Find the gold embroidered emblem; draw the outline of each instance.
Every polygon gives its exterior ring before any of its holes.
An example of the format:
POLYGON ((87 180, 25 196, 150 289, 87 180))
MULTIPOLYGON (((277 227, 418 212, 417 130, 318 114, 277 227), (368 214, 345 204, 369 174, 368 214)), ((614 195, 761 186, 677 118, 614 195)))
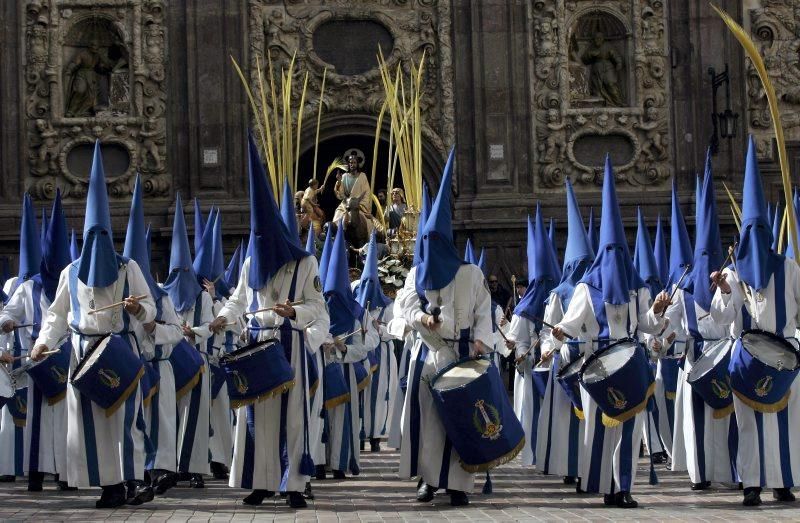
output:
POLYGON ((100 369, 98 373, 101 382, 107 387, 112 389, 120 387, 121 381, 119 375, 113 370, 109 369, 100 369))
POLYGON ((622 392, 612 386, 607 389, 607 398, 614 408, 620 410, 624 409, 627 405, 627 400, 625 396, 622 392))
POLYGON ((473 415, 473 423, 476 429, 481 435, 485 439, 495 440, 499 438, 503 428, 498 410, 492 405, 487 403, 483 400, 479 400, 474 404, 475 408, 473 415))

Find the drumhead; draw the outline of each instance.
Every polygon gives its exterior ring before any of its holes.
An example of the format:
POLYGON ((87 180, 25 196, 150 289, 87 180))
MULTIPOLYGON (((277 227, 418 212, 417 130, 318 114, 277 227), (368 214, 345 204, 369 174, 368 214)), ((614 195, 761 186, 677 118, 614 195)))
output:
POLYGON ((14 380, 13 379, 4 365, 0 365, 0 397, 4 397, 9 398, 13 396, 15 392, 14 380))
POLYGON ((747 349, 749 353, 763 363, 775 369, 789 370, 793 370, 797 368, 798 362, 796 353, 787 347, 782 341, 767 335, 757 332, 744 332, 741 338, 743 346, 747 349))
POLYGON ((729 338, 724 338, 714 342, 704 349, 702 354, 694 363, 686 379, 691 382, 703 376, 717 365, 730 351, 733 340, 729 338))
POLYGON ((73 380, 78 379, 91 368, 92 368, 112 339, 110 335, 107 335, 99 340, 83 358, 76 369, 73 380))
POLYGON ((432 386, 434 390, 445 391, 463 386, 473 381, 485 373, 488 369, 491 363, 488 359, 472 359, 461 363, 445 371, 436 378, 432 386))
POLYGON ((578 374, 583 365, 584 361, 584 357, 580 355, 580 357, 562 366, 561 370, 558 373, 558 377, 563 378, 567 378, 574 375, 578 374))
POLYGON ((611 346, 604 350, 589 362, 585 366, 582 377, 582 381, 589 384, 604 380, 605 379, 619 370, 630 360, 638 348, 638 344, 632 341, 623 341, 611 346))

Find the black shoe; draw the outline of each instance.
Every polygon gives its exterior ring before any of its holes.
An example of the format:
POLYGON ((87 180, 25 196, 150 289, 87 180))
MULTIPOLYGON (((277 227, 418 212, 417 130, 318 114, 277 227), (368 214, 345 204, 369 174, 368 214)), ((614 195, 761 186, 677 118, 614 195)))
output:
POLYGON ((447 489, 450 496, 450 505, 456 507, 469 505, 469 501, 466 493, 462 491, 452 490, 447 489))
POLYGON ((338 470, 334 470, 332 471, 333 475, 333 479, 340 480, 342 480, 346 478, 345 473, 342 471, 338 470))
POLYGON ((615 506, 616 504, 616 498, 614 494, 604 494, 603 498, 603 502, 605 506, 615 506))
POLYGON ((0 475, 0 482, 15 482, 17 478, 13 475, 0 475))
POLYGON ((201 474, 192 474, 191 478, 190 479, 190 487, 193 488, 202 489, 200 488, 205 488, 204 480, 201 474))
POLYGON ((744 489, 744 497, 742 502, 743 506, 752 507, 758 506, 762 504, 762 501, 760 495, 761 489, 758 487, 750 487, 744 489))
POLYGON ((126 492, 125 485, 121 483, 121 484, 105 487, 103 487, 102 495, 95 505, 97 509, 108 508, 115 508, 124 505, 126 502, 126 492))
POLYGON ((187 472, 179 472, 178 474, 177 472, 176 482, 189 481, 190 481, 192 474, 191 474, 187 472))
POLYGON ((125 482, 126 502, 129 502, 135 498, 138 484, 138 482, 134 480, 130 480, 125 482))
POLYGON ((171 472, 167 472, 158 476, 156 480, 155 479, 154 490, 156 495, 162 495, 168 490, 176 485, 177 481, 177 475, 171 472))
POLYGON ((275 494, 275 492, 267 490, 254 490, 252 493, 243 499, 243 504, 254 506, 261 505, 264 499, 273 497, 275 494))
POLYGON ((563 484, 568 485, 572 485, 576 484, 576 478, 573 476, 564 476, 563 479, 563 484))
POLYGON ((57 481, 57 489, 60 491, 76 491, 79 489, 76 487, 70 487, 66 481, 57 481))
POLYGON ((709 489, 711 485, 711 481, 705 481, 707 482, 693 483, 691 485, 691 490, 694 491, 700 491, 709 489))
POLYGON ((625 491, 621 491, 615 494, 615 498, 616 502, 616 506, 620 508, 638 508, 638 502, 632 498, 629 492, 625 491))
POLYGON ((303 493, 303 497, 307 499, 314 499, 314 496, 310 482, 307 482, 303 493))
POLYGON ((376 438, 371 438, 370 441, 370 452, 375 453, 377 453, 381 451, 380 444, 380 439, 376 438))
POLYGON ((796 501, 796 498, 789 488, 777 488, 773 490, 773 497, 776 501, 783 502, 792 502, 796 501))
POLYGON ((423 481, 418 487, 416 499, 420 502, 429 502, 434 499, 434 495, 437 489, 432 487, 423 481))
POLYGON ((28 485, 27 490, 30 492, 39 492, 43 490, 44 473, 40 472, 30 472, 28 479, 28 485))
POLYGON ((141 484, 137 487, 135 496, 132 499, 128 499, 127 504, 137 506, 152 501, 154 498, 154 494, 153 489, 150 485, 141 484))
POLYGON ((288 494, 286 502, 291 508, 298 509, 307 507, 307 503, 301 493, 296 491, 292 491, 287 493, 288 494))
POLYGON ((324 465, 316 465, 315 468, 315 479, 321 481, 326 479, 326 470, 324 465))
POLYGON ((575 486, 575 490, 576 494, 583 494, 587 493, 582 489, 582 482, 580 477, 577 477, 576 480, 575 486))
POLYGON ((210 465, 211 471, 214 479, 223 480, 229 479, 228 469, 224 464, 217 462, 212 461, 210 465))
POLYGON ((365 441, 363 440, 361 440, 359 446, 361 452, 363 452, 365 449, 365 441))
POLYGON ((658 453, 654 453, 651 457, 653 464, 662 464, 666 462, 667 460, 667 456, 666 452, 659 452, 658 453))

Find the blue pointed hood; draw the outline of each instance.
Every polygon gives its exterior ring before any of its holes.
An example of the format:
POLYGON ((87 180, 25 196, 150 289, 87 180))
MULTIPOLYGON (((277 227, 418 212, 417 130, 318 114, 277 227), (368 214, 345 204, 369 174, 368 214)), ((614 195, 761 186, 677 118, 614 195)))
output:
POLYGON ((669 280, 669 263, 668 252, 666 244, 666 238, 660 213, 657 220, 656 235, 653 249, 656 266, 658 270, 659 280, 666 284, 669 280))
POLYGON ((195 256, 193 263, 193 268, 198 280, 198 283, 202 285, 204 279, 211 281, 215 279, 217 275, 213 274, 214 252, 214 226, 217 216, 216 212, 212 209, 209 215, 209 222, 205 225, 203 235, 195 256))
MULTIPOLYGON (((798 194, 798 190, 795 186, 793 197, 793 210, 794 210, 797 222, 800 223, 800 194, 798 194)), ((787 241, 786 248, 783 255, 787 258, 795 259, 794 250, 790 241, 787 241)), ((798 242, 800 245, 800 235, 798 238, 798 242)), ((788 238, 788 232, 787 234, 787 240, 788 238)))
POLYGON ((633 261, 634 265, 645 284, 650 290, 651 296, 655 296, 665 288, 665 283, 661 280, 649 234, 645 220, 640 208, 637 208, 637 212, 638 224, 636 242, 636 254, 633 261))
POLYGON ((552 292, 558 294, 562 307, 566 310, 575 288, 577 284, 591 265, 594 258, 594 253, 591 248, 576 197, 571 184, 567 179, 566 184, 567 214, 568 224, 567 244, 565 249, 562 274, 559 284, 552 292))
POLYGON ((148 258, 150 261, 152 258, 151 250, 152 248, 152 231, 151 224, 148 223, 145 234, 145 239, 147 248, 148 258))
POLYGON ((194 253, 196 255, 200 248, 202 242, 202 238, 205 232, 206 225, 206 221, 204 220, 199 200, 195 197, 193 201, 194 205, 194 253))
POLYGON ((281 217, 288 231, 289 237, 295 244, 300 245, 299 229, 295 212, 294 199, 289 186, 288 179, 287 177, 284 181, 282 192, 281 208, 280 209, 281 217))
POLYGON ((108 198, 99 140, 96 140, 87 196, 81 256, 78 261, 78 278, 87 286, 100 288, 109 286, 117 280, 119 268, 119 262, 114 248, 108 202, 108 198))
POLYGON ((236 248, 225 271, 225 273, 222 279, 229 290, 234 288, 238 285, 240 274, 242 250, 242 246, 240 243, 236 248))
POLYGON ((54 300, 61 272, 72 261, 70 254, 66 220, 63 211, 60 190, 57 190, 50 217, 43 247, 40 275, 44 291, 50 302, 54 300))
POLYGON ((558 262, 558 251, 556 243, 556 227, 555 229, 556 222, 554 218, 550 218, 548 233, 548 236, 552 253, 552 257, 556 260, 556 266, 558 273, 558 278, 560 281, 561 275, 561 266, 558 262))
POLYGON ((775 216, 776 212, 771 202, 767 202, 767 218, 769 223, 772 224, 773 229, 773 238, 777 237, 777 231, 774 230, 775 228, 774 221, 775 223, 775 216))
POLYGON ((593 252, 597 254, 599 246, 599 229, 596 223, 595 215, 592 206, 590 210, 587 228, 587 234, 590 246, 593 252))
POLYGON ((630 299, 630 293, 644 286, 643 282, 633 266, 621 219, 616 193, 614 175, 610 159, 606 156, 602 196, 603 201, 598 249, 594 262, 582 281, 602 292, 604 302, 617 305, 628 303, 630 299))
POLYGON ((141 180, 139 175, 137 175, 134 188, 126 234, 123 255, 136 262, 139 266, 150 290, 152 297, 157 300, 167 293, 158 286, 153 277, 150 266, 150 257, 146 234, 141 180))
POLYGON ((250 224, 253 235, 253 243, 248 276, 248 285, 255 290, 263 288, 282 266, 291 261, 298 260, 310 255, 298 245, 299 240, 292 237, 280 216, 265 170, 258 153, 258 148, 251 133, 248 133, 248 164, 250 188, 250 224))
POLYGON ((183 312, 193 307, 202 289, 198 283, 193 266, 181 198, 179 193, 176 198, 176 203, 173 226, 169 274, 163 286, 168 293, 174 305, 177 312, 183 312))
POLYGON ((307 252, 316 257, 317 253, 315 232, 313 226, 309 228, 307 236, 306 246, 305 248, 307 252))
MULTIPOLYGON (((697 206, 700 201, 702 197, 702 192, 703 178, 697 173, 695 177, 696 178, 695 197, 695 206, 697 206)), ((699 224, 695 222, 695 238, 697 235, 697 231, 699 224)))
POLYGON ((420 247, 421 262, 417 268, 416 275, 416 287, 418 291, 442 289, 452 281, 463 262, 458 254, 453 240, 451 207, 452 173, 454 158, 454 149, 451 149, 444 171, 440 187, 429 216, 422 231, 422 241, 420 247))
POLYGON ((76 233, 73 228, 71 232, 70 245, 70 249, 71 261, 76 261, 80 256, 80 250, 78 246, 77 240, 76 233))
POLYGON ((480 255, 476 264, 481 270, 485 277, 489 276, 488 275, 488 269, 487 264, 486 253, 485 248, 481 248, 480 255))
POLYGON ((320 280, 324 289, 324 287, 328 271, 329 264, 333 247, 333 240, 334 240, 332 231, 333 227, 329 226, 327 229, 319 262, 320 280))
POLYGON ((467 237, 467 240, 465 248, 464 261, 471 264, 476 264, 476 258, 473 245, 471 239, 467 237))
POLYGON ((527 275, 530 281, 532 280, 536 270, 535 267, 536 254, 535 231, 535 226, 532 217, 528 214, 527 219, 526 257, 527 263, 527 275))
POLYGON ((778 253, 778 245, 780 237, 780 231, 781 223, 783 216, 782 208, 780 203, 777 203, 774 208, 774 213, 772 219, 772 227, 773 241, 771 247, 774 252, 778 253))
POLYGON ((740 279, 746 283, 754 290, 761 290, 767 286, 772 275, 780 266, 783 262, 783 257, 773 252, 771 248, 773 242, 771 224, 767 221, 766 206, 756 154, 754 139, 750 136, 747 154, 743 190, 741 229, 738 248, 736 254, 736 264, 740 279))
POLYGON ((349 279, 349 272, 343 228, 340 221, 339 230, 331 248, 330 257, 323 289, 324 294, 330 316, 330 333, 335 337, 352 331, 355 320, 360 320, 363 310, 353 295, 349 279))
POLYGON ((371 310, 381 307, 385 307, 391 303, 390 299, 384 295, 379 278, 378 267, 376 234, 374 230, 371 235, 364 265, 360 280, 355 290, 355 298, 362 307, 367 307, 371 310))
POLYGON ((35 211, 29 195, 26 192, 23 201, 22 217, 20 231, 20 243, 18 281, 15 287, 31 278, 40 271, 41 259, 42 255, 41 250, 41 245, 40 232, 37 227, 35 211))
POLYGON ((48 219, 46 210, 43 206, 42 211, 42 220, 40 226, 40 243, 42 252, 44 251, 46 238, 48 227, 48 219))
MULTIPOLYGON (((678 283, 687 265, 691 265, 693 258, 692 248, 685 222, 680 206, 678 197, 677 182, 673 177, 672 190, 671 231, 670 252, 669 263, 670 271, 668 284, 671 286, 678 283)), ((691 292, 690 281, 685 278, 680 287, 691 292)))
POLYGON ((230 296, 230 289, 225 279, 226 268, 224 260, 224 248, 222 232, 222 218, 220 210, 217 208, 213 228, 213 233, 211 274, 215 283, 216 293, 227 298, 230 296))
POLYGON ((694 300, 703 310, 709 311, 714 293, 710 286, 710 274, 719 270, 726 256, 723 251, 717 213, 716 200, 712 172, 710 149, 707 153, 702 191, 696 207, 697 236, 696 234, 692 271, 690 275, 694 300))
POLYGON ((537 205, 535 221, 534 239, 535 243, 534 250, 535 254, 534 271, 529 277, 530 281, 525 293, 514 310, 514 314, 525 318, 534 323, 537 329, 541 328, 540 319, 544 317, 545 303, 552 290, 558 285, 560 279, 558 263, 553 254, 549 237, 541 213, 541 208, 537 205))
POLYGON ((423 181, 422 188, 422 200, 417 230, 418 232, 415 241, 415 245, 412 266, 414 267, 418 266, 421 261, 420 252, 422 237, 422 231, 427 220, 430 214, 430 210, 432 205, 427 187, 427 186, 423 181))

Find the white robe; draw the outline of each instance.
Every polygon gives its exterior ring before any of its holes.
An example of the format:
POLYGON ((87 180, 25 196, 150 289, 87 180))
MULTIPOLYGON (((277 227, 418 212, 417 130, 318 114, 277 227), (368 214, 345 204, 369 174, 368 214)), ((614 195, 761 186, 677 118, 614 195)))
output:
POLYGON ((397 361, 395 357, 393 337, 388 331, 386 324, 392 319, 393 306, 390 302, 385 308, 371 312, 373 318, 384 323, 379 325, 379 342, 377 347, 373 349, 378 359, 378 367, 371 375, 371 382, 364 395, 364 424, 365 434, 367 439, 388 437, 391 418, 398 386, 397 370, 397 361))
POLYGON ((403 340, 403 345, 398 366, 398 379, 389 423, 388 446, 397 449, 401 448, 402 432, 402 417, 412 350, 415 344, 417 336, 402 316, 402 311, 398 306, 398 300, 393 303, 393 318, 387 323, 387 330, 394 339, 403 340))
MULTIPOLYGON (((290 320, 292 349, 290 363, 295 372, 295 385, 286 393, 237 409, 234 433, 234 451, 229 483, 231 487, 291 492, 303 490, 310 476, 300 473, 300 464, 308 442, 308 416, 310 405, 307 389, 309 381, 304 373, 306 353, 298 349, 316 351, 328 333, 329 319, 321 292, 316 258, 309 256, 296 263, 292 261, 282 266, 264 287, 255 291, 248 286, 250 258, 244 262, 238 284, 220 313, 231 324, 254 304, 259 310, 287 300, 293 275, 297 272, 294 300, 304 302, 294 306, 297 318, 290 320), (285 445, 287 459, 285 476, 281 460, 281 445, 285 445), (281 422, 283 412, 286 422, 283 428, 281 422), (252 425, 252 432, 247 428, 252 425)), ((281 326, 284 320, 272 311, 263 311, 253 317, 262 328, 281 326)), ((255 331, 259 337, 266 338, 272 336, 272 330, 255 331)))
MULTIPOLYGON (((326 445, 322 441, 324 426, 324 418, 323 405, 324 401, 323 384, 323 378, 324 366, 323 355, 320 347, 316 347, 312 350, 307 348, 307 352, 312 352, 312 357, 315 362, 318 373, 318 380, 316 388, 310 398, 309 431, 309 439, 311 447, 311 456, 316 466, 321 466, 327 463, 326 445)), ((309 387, 313 387, 313 383, 309 383, 309 387)), ((309 394, 313 391, 309 390, 309 394)))
MULTIPOLYGON (((6 405, 0 411, 0 475, 24 476, 24 458, 25 454, 24 435, 24 427, 19 424, 20 420, 15 421, 6 405)), ((20 355, 20 347, 15 345, 13 334, 3 334, 2 337, 5 349, 14 356, 20 355)), ((12 294, 11 290, 15 288, 17 277, 12 277, 3 285, 3 290, 9 298, 12 294)), ((18 389, 23 387, 28 383, 26 374, 17 384, 18 389)), ((21 363, 18 359, 9 369, 18 367, 21 363)))
MULTIPOLYGON (((580 475, 583 489, 588 492, 601 492, 605 494, 622 491, 632 491, 634 486, 645 411, 640 412, 630 419, 614 427, 605 427, 602 422, 600 408, 583 388, 581 393, 585 419, 585 431, 583 435, 583 457, 580 475)), ((650 293, 645 287, 631 293, 631 300, 626 304, 618 305, 604 304, 611 339, 627 338, 638 329, 642 333, 658 333, 663 325, 663 319, 656 316, 649 307, 650 293), (630 331, 627 325, 630 317, 630 331)), ((579 283, 576 287, 568 308, 563 318, 558 324, 566 334, 578 337, 586 342, 580 344, 582 353, 589 355, 597 349, 596 339, 600 329, 588 287, 585 283, 579 283)))
MULTIPOLYGON (((137 389, 113 415, 107 417, 104 409, 91 402, 69 383, 67 390, 68 421, 67 426, 67 478, 68 484, 79 488, 115 485, 127 480, 143 480, 145 462, 143 421, 141 411, 141 389, 137 389)), ((70 286, 70 274, 74 263, 62 271, 55 298, 49 309, 34 347, 40 345, 52 348, 58 345, 59 340, 70 332, 70 325, 74 323, 83 335, 72 332, 72 355, 70 371, 71 376, 82 355, 98 337, 110 332, 121 332, 124 328, 124 318, 128 315, 131 350, 138 354, 134 333, 141 332, 141 324, 152 321, 155 316, 155 305, 138 264, 131 260, 120 268, 117 283, 101 288, 85 286, 77 277, 70 286), (129 295, 143 295, 147 297, 140 301, 141 309, 135 318, 126 314, 121 306, 89 315, 89 310, 117 302, 121 299, 126 275, 129 295), (73 301, 77 302, 80 309, 74 310, 73 301)))
MULTIPOLYGON (((791 387, 787 406, 779 412, 771 413, 756 412, 734 394, 734 407, 739 434, 738 445, 738 471, 744 487, 790 488, 800 483, 800 433, 797 429, 800 424, 800 380, 795 379, 791 387)), ((737 338, 744 329, 742 307, 747 301, 752 319, 750 327, 772 332, 776 331, 776 291, 785 293, 785 324, 780 334, 787 338, 793 338, 797 330, 800 307, 800 269, 794 260, 786 259, 784 263, 785 281, 781 289, 777 289, 774 274, 766 287, 760 291, 763 300, 753 299, 748 301, 743 292, 736 273, 730 269, 724 270, 732 292, 726 295, 718 289, 712 301, 711 312, 713 319, 720 324, 730 326, 730 334, 737 338)), ((792 339, 790 342, 797 347, 797 341, 792 339)))
POLYGON ((458 453, 453 449, 446 453, 449 447, 445 430, 434 405, 430 390, 421 380, 429 378, 447 365, 459 359, 458 345, 442 339, 458 339, 462 329, 470 329, 470 340, 480 340, 487 349, 491 349, 494 339, 491 320, 491 299, 483 273, 477 266, 465 264, 460 266, 453 280, 440 290, 425 291, 426 300, 441 308, 440 327, 436 332, 429 331, 422 323, 424 312, 421 307, 421 301, 415 290, 415 268, 409 271, 403 291, 397 295, 404 317, 419 334, 420 340, 412 355, 403 419, 403 438, 401 450, 400 477, 422 476, 429 486, 466 492, 471 492, 474 486, 474 474, 467 472, 460 466, 458 453))
MULTIPOLYGON (((223 384, 218 393, 216 398, 211 397, 210 413, 211 435, 209 442, 209 447, 211 455, 211 461, 230 467, 233 450, 233 412, 230 405, 230 401, 226 384, 223 384)), ((209 338, 209 366, 219 368, 219 357, 226 351, 225 344, 233 345, 228 340, 234 336, 238 337, 238 324, 237 331, 226 331, 209 338)), ((214 302, 214 315, 216 316, 222 309, 227 300, 223 298, 214 302)))
MULTIPOLYGON (((522 463, 528 466, 536 465, 537 429, 539 420, 541 399, 534 385, 532 375, 532 368, 537 362, 539 351, 534 349, 526 356, 514 373, 514 411, 522 426, 525 434, 525 444, 520 454, 522 463)), ((538 338, 534 324, 525 318, 514 314, 509 331, 509 339, 515 341, 515 359, 523 357, 530 347, 535 344, 538 338)))
MULTIPOLYGON (((38 472, 55 474, 62 473, 66 474, 66 451, 67 403, 63 398, 53 405, 50 404, 34 381, 25 374, 24 381, 28 383, 27 404, 27 414, 24 432, 25 449, 24 464, 24 472, 38 472)), ((22 283, 13 294, 0 314, 0 326, 11 320, 17 325, 38 323, 35 326, 37 334, 50 303, 40 283, 31 279, 22 283), (38 293, 38 302, 33 301, 38 293)), ((21 353, 28 354, 32 348, 34 327, 26 327, 15 330, 20 343, 21 353)), ((31 364, 30 360, 24 360, 26 366, 31 364)))

